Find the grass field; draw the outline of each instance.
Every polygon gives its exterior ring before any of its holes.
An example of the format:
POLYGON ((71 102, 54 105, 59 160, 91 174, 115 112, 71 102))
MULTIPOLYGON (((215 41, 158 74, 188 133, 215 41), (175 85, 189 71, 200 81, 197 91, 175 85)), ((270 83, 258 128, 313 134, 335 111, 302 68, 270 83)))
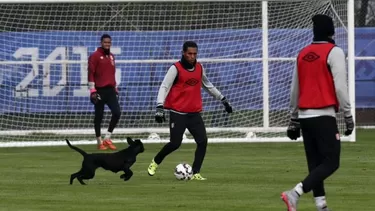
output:
MULTIPOLYGON (((205 211, 229 210, 274 211, 287 210, 279 197, 281 191, 291 188, 305 176, 307 172, 302 143, 282 143, 278 144, 263 143, 259 144, 209 144, 207 155, 201 174, 209 179, 205 181, 177 181, 173 175, 173 168, 181 161, 192 163, 195 145, 191 144, 185 144, 177 151, 169 156, 160 167, 158 172, 153 178, 147 175, 146 170, 149 162, 162 145, 158 144, 145 144, 146 151, 138 156, 138 162, 133 166, 134 176, 130 181, 126 182, 119 179, 120 174, 115 174, 99 169, 94 179, 89 181, 87 186, 81 186, 77 181, 72 186, 68 184, 70 174, 78 170, 82 159, 81 155, 66 147, 0 148, 0 210, 16 211, 53 210, 131 210, 164 211, 168 210, 205 211)), ((327 200, 330 207, 336 211, 375 211, 375 185, 375 144, 373 140, 375 131, 365 130, 359 130, 357 143, 342 143, 342 163, 337 173, 326 181, 327 200)), ((315 210, 312 194, 305 194, 299 202, 299 211, 315 210)), ((81 147, 90 152, 96 151, 93 144, 81 147)), ((117 147, 125 147, 124 144, 117 147)))

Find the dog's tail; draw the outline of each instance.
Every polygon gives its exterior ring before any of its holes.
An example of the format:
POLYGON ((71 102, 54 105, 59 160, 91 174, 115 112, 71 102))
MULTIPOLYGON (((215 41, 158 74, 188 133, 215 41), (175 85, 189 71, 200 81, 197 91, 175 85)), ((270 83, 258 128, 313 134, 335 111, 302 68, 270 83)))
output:
POLYGON ((78 152, 83 156, 86 156, 88 154, 86 152, 79 148, 75 146, 71 145, 68 139, 66 139, 66 141, 69 147, 74 150, 78 152))

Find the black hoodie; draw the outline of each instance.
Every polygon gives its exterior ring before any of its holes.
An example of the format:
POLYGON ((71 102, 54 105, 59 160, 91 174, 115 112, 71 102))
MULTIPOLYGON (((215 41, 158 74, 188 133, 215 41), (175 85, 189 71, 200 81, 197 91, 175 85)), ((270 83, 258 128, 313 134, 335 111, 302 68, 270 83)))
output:
POLYGON ((335 44, 335 42, 333 39, 329 38, 335 34, 335 30, 334 25, 332 18, 326 15, 320 14, 317 15, 313 16, 312 20, 313 22, 313 32, 314 36, 313 40, 314 42, 319 41, 326 41, 335 44))

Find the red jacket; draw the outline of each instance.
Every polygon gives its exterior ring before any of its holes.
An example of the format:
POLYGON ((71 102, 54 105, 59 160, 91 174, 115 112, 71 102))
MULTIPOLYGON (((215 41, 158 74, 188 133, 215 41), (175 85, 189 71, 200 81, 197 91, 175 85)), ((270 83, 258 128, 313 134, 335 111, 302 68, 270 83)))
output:
POLYGON ((89 82, 93 82, 95 83, 95 87, 104 87, 109 86, 114 87, 116 86, 115 73, 115 59, 113 54, 111 52, 109 55, 105 55, 103 49, 99 47, 95 52, 91 54, 88 60, 88 80, 89 82))
POLYGON ((335 45, 330 43, 315 43, 317 44, 312 44, 302 49, 298 56, 297 64, 299 87, 299 98, 298 105, 299 109, 316 109, 334 106, 337 112, 339 105, 336 95, 333 77, 331 72, 327 63, 328 56, 331 51, 335 45))
POLYGON ((202 80, 202 76, 203 72, 201 64, 197 62, 194 71, 188 71, 182 66, 180 62, 176 62, 174 65, 176 66, 178 72, 177 79, 176 83, 172 85, 171 89, 168 94, 165 101, 164 106, 165 108, 180 112, 187 113, 194 113, 202 111, 202 98, 201 94, 202 80))

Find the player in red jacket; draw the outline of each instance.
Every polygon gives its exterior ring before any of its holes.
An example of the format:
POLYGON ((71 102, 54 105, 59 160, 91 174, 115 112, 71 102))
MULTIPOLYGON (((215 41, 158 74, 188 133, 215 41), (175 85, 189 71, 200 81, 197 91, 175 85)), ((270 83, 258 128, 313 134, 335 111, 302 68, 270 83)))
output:
POLYGON ((201 89, 203 88, 218 100, 220 100, 228 113, 232 113, 232 108, 228 101, 212 83, 208 79, 202 64, 196 61, 198 49, 197 43, 190 41, 186 41, 183 46, 182 56, 181 60, 173 64, 169 69, 159 89, 157 100, 157 105, 155 117, 156 122, 161 123, 165 120, 164 113, 164 108, 170 110, 170 142, 166 144, 154 158, 149 166, 148 171, 150 177, 154 175, 158 166, 167 155, 178 149, 182 142, 184 132, 187 128, 194 138, 197 145, 194 162, 192 166, 194 175, 192 179, 199 180, 207 179, 201 176, 200 171, 206 153, 207 141, 207 136, 204 123, 200 113, 202 110, 202 102, 201 89))
POLYGON ((337 126, 336 117, 336 113, 340 108, 343 112, 345 118, 346 128, 345 135, 350 135, 354 128, 354 122, 352 117, 347 86, 346 58, 343 50, 337 46, 332 38, 334 34, 334 25, 331 17, 324 15, 316 15, 312 18, 313 26, 314 38, 312 43, 301 50, 297 58, 296 67, 293 74, 290 103, 291 105, 291 120, 287 131, 287 135, 290 139, 295 140, 300 136, 300 130, 302 130, 303 140, 309 173, 306 177, 291 190, 285 191, 281 194, 282 199, 285 203, 289 211, 296 211, 299 198, 305 193, 312 191, 318 211, 328 211, 328 208, 325 195, 324 181, 338 169, 340 164, 340 154, 341 148, 339 131, 337 126))
POLYGON ((118 91, 116 86, 115 73, 115 56, 110 52, 111 42, 112 40, 109 34, 104 34, 101 38, 101 46, 95 52, 91 54, 88 60, 88 81, 90 92, 90 99, 95 107, 95 111, 94 126, 99 150, 105 150, 108 148, 114 150, 116 149, 111 140, 111 135, 119 120, 121 113, 119 103, 118 91), (112 115, 109 125, 107 134, 105 136, 103 141, 101 137, 101 124, 103 117, 105 104, 110 108, 112 115))

